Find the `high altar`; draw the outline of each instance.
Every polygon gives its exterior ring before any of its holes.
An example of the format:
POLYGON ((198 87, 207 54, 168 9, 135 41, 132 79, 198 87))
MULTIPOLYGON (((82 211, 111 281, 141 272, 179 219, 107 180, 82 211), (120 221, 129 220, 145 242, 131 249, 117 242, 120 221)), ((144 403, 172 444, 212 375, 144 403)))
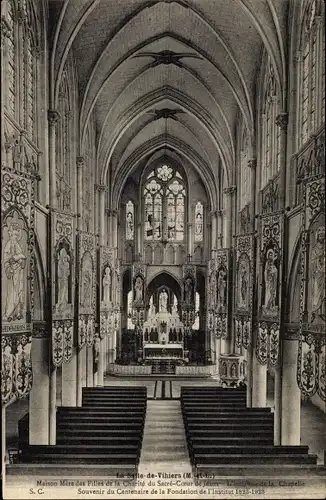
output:
POLYGON ((160 294, 159 303, 159 310, 157 313, 151 301, 147 319, 144 324, 143 331, 143 360, 148 363, 160 361, 166 361, 172 364, 182 364, 188 361, 188 352, 184 347, 184 326, 179 317, 176 301, 173 305, 170 313, 167 308, 167 294, 165 290, 160 294))

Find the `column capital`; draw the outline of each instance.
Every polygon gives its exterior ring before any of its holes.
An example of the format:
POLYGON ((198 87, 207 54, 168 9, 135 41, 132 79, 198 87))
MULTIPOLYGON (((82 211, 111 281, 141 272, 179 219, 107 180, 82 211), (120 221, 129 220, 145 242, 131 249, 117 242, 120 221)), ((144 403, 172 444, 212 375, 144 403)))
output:
POLYGON ((223 189, 224 194, 232 196, 234 193, 235 195, 236 189, 236 185, 232 185, 228 187, 223 189))
POLYGON ((288 113, 284 112, 278 114, 275 121, 276 125, 282 130, 285 131, 287 130, 288 120, 288 113))
POLYGON ((250 159, 248 162, 247 166, 249 166, 247 167, 253 170, 255 170, 257 166, 257 160, 255 159, 250 159))
POLYGON ((223 217, 225 214, 225 210, 223 209, 221 209, 217 211, 217 215, 223 217))
POLYGON ((115 217, 118 215, 118 211, 116 210, 111 210, 111 214, 114 218, 115 217))
POLYGON ((60 119, 61 118, 59 112, 53 109, 48 109, 48 121, 51 126, 55 126, 60 119))
POLYGON ((85 161, 84 157, 80 156, 79 155, 76 159, 76 164, 77 168, 83 168, 85 165, 85 161))
POLYGON ((107 191, 107 185, 103 184, 95 184, 94 186, 96 191, 101 192, 107 191))
POLYGON ((210 212, 210 216, 213 217, 217 217, 218 213, 218 211, 216 210, 214 210, 210 212))

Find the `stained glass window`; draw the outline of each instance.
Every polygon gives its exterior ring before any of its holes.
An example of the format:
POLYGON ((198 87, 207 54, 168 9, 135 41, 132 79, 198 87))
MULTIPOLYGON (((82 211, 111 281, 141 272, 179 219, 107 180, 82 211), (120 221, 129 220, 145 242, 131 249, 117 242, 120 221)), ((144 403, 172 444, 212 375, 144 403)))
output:
POLYGON ((301 145, 306 142, 311 135, 324 122, 324 53, 325 49, 324 44, 324 22, 317 22, 317 15, 322 16, 318 14, 316 9, 317 3, 313 0, 308 6, 305 13, 300 50, 302 55, 301 66, 301 76, 299 93, 300 99, 300 105, 297 110, 301 114, 300 119, 300 137, 301 145), (318 77, 321 78, 321 95, 317 92, 318 86, 318 77), (321 72, 318 71, 321 67, 321 72))
POLYGON ((165 182, 171 179, 173 175, 173 171, 172 168, 167 166, 168 165, 163 165, 163 166, 158 168, 157 171, 157 177, 165 182))
POLYGON ((126 240, 133 240, 134 238, 134 205, 132 201, 128 201, 126 205, 126 240))
POLYGON ((262 152, 263 160, 261 180, 261 188, 264 188, 269 181, 276 175, 280 167, 280 134, 278 130, 279 127, 276 124, 276 119, 280 111, 279 99, 274 71, 271 61, 268 60, 266 75, 264 94, 263 114, 262 141, 262 152))
POLYGON ((201 202, 197 202, 195 208, 195 242, 199 242, 203 241, 203 206, 201 202))
POLYGON ((185 201, 186 191, 181 175, 177 176, 173 168, 164 164, 151 172, 147 177, 147 181, 144 188, 145 222, 145 240, 160 240, 164 237, 171 241, 184 241, 185 201))
POLYGON ((144 194, 145 196, 145 238, 148 240, 157 240, 161 239, 162 235, 163 224, 162 215, 162 207, 163 189, 160 183, 158 183, 153 177, 145 186, 144 194))

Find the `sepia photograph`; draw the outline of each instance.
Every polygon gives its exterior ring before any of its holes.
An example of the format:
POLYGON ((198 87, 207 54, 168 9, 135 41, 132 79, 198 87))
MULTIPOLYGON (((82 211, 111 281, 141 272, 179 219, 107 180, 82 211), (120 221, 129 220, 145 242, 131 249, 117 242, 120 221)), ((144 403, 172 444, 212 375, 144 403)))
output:
POLYGON ((2 495, 5 500, 193 500, 325 499, 326 495, 326 389, 325 160, 325 1, 319 0, 1 0, 1 281, 2 495))

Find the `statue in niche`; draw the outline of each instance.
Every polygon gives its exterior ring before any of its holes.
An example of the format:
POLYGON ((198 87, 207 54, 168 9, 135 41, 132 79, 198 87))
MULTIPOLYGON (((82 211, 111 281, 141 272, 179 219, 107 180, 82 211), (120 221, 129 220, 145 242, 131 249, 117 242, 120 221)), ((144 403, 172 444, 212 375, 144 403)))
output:
POLYGON ((154 316, 155 314, 156 313, 154 304, 153 299, 153 294, 150 299, 149 306, 149 316, 154 316))
POLYGON ((159 300, 159 311, 162 312, 167 312, 168 295, 165 289, 160 293, 159 300))
POLYGON ((264 309, 267 314, 273 313, 277 312, 276 300, 277 290, 277 282, 278 270, 275 264, 276 257, 273 249, 268 249, 266 257, 266 261, 264 273, 265 291, 264 309))
POLYGON ((234 377, 232 378, 236 377, 236 365, 237 364, 233 363, 231 365, 231 377, 234 377))
POLYGON ((69 280, 70 274, 70 256, 67 252, 65 247, 62 247, 59 253, 58 260, 58 292, 57 307, 58 311, 63 311, 67 307, 68 303, 69 280))
POLYGON ((186 278, 184 287, 185 293, 185 302, 187 305, 191 305, 193 301, 192 302, 193 294, 193 283, 191 278, 189 277, 187 278, 186 278))
POLYGON ((210 305, 213 309, 215 306, 215 298, 217 295, 217 289, 216 276, 215 272, 212 272, 210 276, 210 280, 209 281, 210 285, 210 289, 208 291, 210 298, 210 305))
POLYGON ((141 277, 139 276, 138 276, 135 281, 134 288, 134 297, 135 302, 141 302, 143 299, 143 281, 141 277))
POLYGON ((4 256, 3 260, 5 273, 7 280, 5 291, 4 309, 3 318, 6 321, 13 321, 22 319, 24 310, 24 276, 23 269, 25 268, 27 259, 19 243, 22 236, 22 230, 19 224, 13 221, 8 226, 8 237, 9 237, 4 249, 4 256))
POLYGON ((318 314, 325 321, 325 226, 320 226, 316 232, 316 241, 312 249, 311 256, 311 303, 312 319, 313 321, 318 314))
POLYGON ((217 280, 217 306, 219 307, 223 307, 225 306, 226 296, 226 285, 227 287, 226 278, 226 274, 225 270, 222 268, 218 271, 217 280))
POLYGON ((110 302, 111 294, 111 271, 109 266, 108 265, 105 269, 102 281, 103 291, 103 300, 105 303, 109 303, 110 302))
POLYGON ((91 308, 92 306, 92 271, 87 266, 86 270, 84 267, 82 278, 82 303, 85 308, 91 308))
POLYGON ((248 306, 248 298, 249 278, 247 262, 243 260, 242 260, 239 267, 239 292, 238 290, 239 306, 241 308, 247 308, 248 306))
POLYGON ((203 232, 203 222, 202 215, 199 211, 196 215, 195 224, 195 240, 197 241, 201 241, 203 232))
POLYGON ((175 295, 174 297, 172 309, 172 313, 175 317, 178 314, 177 299, 175 295))

